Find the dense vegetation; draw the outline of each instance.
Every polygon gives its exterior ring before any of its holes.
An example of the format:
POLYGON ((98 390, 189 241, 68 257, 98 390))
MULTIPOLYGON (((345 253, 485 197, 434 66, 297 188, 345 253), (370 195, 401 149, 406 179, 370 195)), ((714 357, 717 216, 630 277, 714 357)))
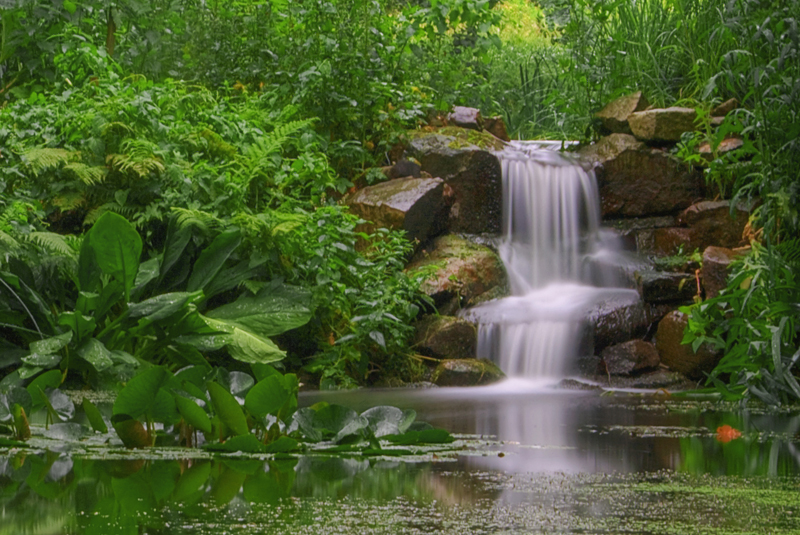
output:
POLYGON ((691 309, 690 339, 725 347, 726 355, 713 377, 720 390, 734 396, 754 394, 772 403, 800 395, 794 376, 800 328, 796 274, 800 268, 798 159, 800 54, 798 0, 546 0, 540 7, 523 0, 359 0, 269 1, 123 0, 118 2, 14 0, 3 4, 0 49, 0 306, 2 391, 56 368, 69 385, 112 386, 155 364, 175 370, 187 365, 241 369, 268 363, 325 387, 418 379, 421 366, 408 346, 412 320, 427 303, 416 291, 420 282, 401 271, 410 248, 404 236, 384 230, 371 237, 357 232, 357 220, 335 202, 366 168, 387 163, 405 131, 457 104, 476 105, 488 114, 501 113, 514 135, 591 139, 592 113, 613 97, 638 89, 658 104, 686 103, 704 111, 730 96, 744 106, 715 131, 702 113, 697 135, 684 140, 684 148, 708 139, 714 148, 730 132, 745 136, 745 147, 708 165, 707 178, 725 196, 759 202, 752 224, 762 239, 734 275, 728 293, 691 309), (105 254, 124 238, 120 248, 141 253, 130 258, 105 254))

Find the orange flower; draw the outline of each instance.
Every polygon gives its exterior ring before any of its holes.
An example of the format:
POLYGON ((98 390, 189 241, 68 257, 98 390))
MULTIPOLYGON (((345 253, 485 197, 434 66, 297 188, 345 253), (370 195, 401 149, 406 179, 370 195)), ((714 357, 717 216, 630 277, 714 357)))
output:
POLYGON ((726 443, 739 438, 743 435, 740 431, 726 424, 717 428, 716 440, 722 443, 726 443))

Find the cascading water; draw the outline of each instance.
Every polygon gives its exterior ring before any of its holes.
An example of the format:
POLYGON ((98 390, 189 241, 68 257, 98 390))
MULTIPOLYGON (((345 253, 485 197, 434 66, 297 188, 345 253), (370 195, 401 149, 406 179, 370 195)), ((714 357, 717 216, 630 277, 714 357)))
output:
POLYGON ((503 236, 498 249, 509 276, 512 296, 469 309, 465 315, 479 324, 478 358, 494 358, 509 376, 552 379, 564 377, 570 361, 579 350, 588 311, 594 305, 611 297, 635 302, 639 297, 635 291, 612 287, 615 278, 602 268, 602 259, 608 256, 600 227, 599 196, 594 175, 566 156, 535 142, 513 142, 507 149, 497 154, 502 164, 503 190, 503 236))

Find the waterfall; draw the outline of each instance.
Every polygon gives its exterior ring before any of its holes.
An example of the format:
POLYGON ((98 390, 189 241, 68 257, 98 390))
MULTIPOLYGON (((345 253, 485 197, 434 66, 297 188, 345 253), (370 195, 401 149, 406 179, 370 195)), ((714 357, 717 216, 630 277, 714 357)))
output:
POLYGON ((568 374, 570 364, 578 353, 586 327, 586 316, 591 307, 610 297, 637 300, 636 291, 614 288, 615 276, 602 266, 608 255, 608 244, 600 229, 599 195, 594 173, 586 170, 569 157, 537 142, 514 142, 498 155, 502 165, 503 195, 503 234, 498 250, 508 272, 511 296, 466 310, 465 317, 479 324, 478 357, 494 359, 508 376, 556 379, 568 374))

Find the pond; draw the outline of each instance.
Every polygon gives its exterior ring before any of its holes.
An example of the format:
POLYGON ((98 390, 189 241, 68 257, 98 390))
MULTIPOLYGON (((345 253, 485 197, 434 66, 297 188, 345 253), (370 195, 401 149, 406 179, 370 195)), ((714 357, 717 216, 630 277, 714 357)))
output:
POLYGON ((417 410, 419 418, 458 434, 457 448, 433 449, 422 455, 394 458, 348 455, 183 457, 166 447, 145 455, 110 449, 60 447, 0 450, 0 534, 107 534, 406 533, 468 534, 501 533, 797 533, 800 528, 800 453, 797 448, 800 410, 766 412, 756 408, 659 398, 657 394, 601 393, 548 388, 513 379, 497 386, 462 389, 417 389, 313 393, 302 395, 301 404, 308 405, 324 399, 359 410, 384 403, 417 410))

